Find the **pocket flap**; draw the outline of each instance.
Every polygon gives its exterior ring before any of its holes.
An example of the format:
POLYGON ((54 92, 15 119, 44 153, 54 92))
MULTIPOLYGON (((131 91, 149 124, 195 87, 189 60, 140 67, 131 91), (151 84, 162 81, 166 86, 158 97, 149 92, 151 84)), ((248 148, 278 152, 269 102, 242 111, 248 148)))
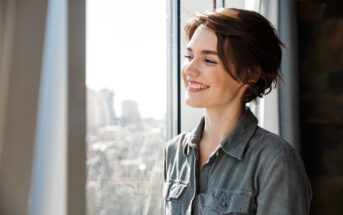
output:
POLYGON ((249 209, 252 196, 252 192, 241 190, 216 190, 209 193, 205 204, 206 207, 213 209, 218 212, 223 213, 240 213, 247 214, 249 213, 249 209))
POLYGON ((186 184, 172 183, 171 185, 170 183, 169 193, 168 191, 167 199, 169 200, 174 199, 178 199, 186 188, 187 186, 186 184))

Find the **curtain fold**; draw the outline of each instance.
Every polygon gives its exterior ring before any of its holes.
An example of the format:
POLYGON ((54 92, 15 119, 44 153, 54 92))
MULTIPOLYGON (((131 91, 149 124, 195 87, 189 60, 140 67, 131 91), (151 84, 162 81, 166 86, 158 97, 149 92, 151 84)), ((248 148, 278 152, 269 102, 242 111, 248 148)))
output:
POLYGON ((2 151, 3 139, 5 124, 6 113, 7 99, 8 88, 9 76, 9 64, 11 60, 13 39, 14 35, 15 16, 15 12, 16 2, 15 0, 11 1, 1 1, 0 4, 0 166, 1 164, 1 159, 2 151))
MULTIPOLYGON (((259 120, 258 125, 276 134, 280 134, 279 121, 279 95, 278 91, 279 91, 278 87, 272 89, 270 93, 266 95, 262 98, 257 98, 255 102, 251 102, 249 105, 251 109, 258 119, 259 120)), ((262 0, 259 1, 255 0, 255 3, 250 2, 251 5, 254 5, 256 11, 260 13, 270 21, 277 30, 278 28, 278 22, 279 16, 278 5, 278 1, 262 0)))
POLYGON ((28 213, 32 164, 35 138, 35 126, 36 122, 40 75, 46 13, 46 0, 27 1, 9 0, 0 0, 0 166, 0 214, 5 214, 26 215, 28 213))
POLYGON ((297 49, 296 0, 284 1, 261 0, 260 7, 258 11, 270 21, 278 31, 281 41, 287 45, 287 49, 283 48, 282 51, 283 56, 282 57, 281 67, 282 77, 285 83, 278 81, 278 86, 262 99, 258 98, 256 102, 252 102, 250 105, 253 111, 259 120, 259 125, 264 128, 283 137, 292 145, 299 150, 300 133, 299 118, 299 89, 298 82, 297 49))
POLYGON ((285 1, 279 0, 279 26, 280 38, 286 45, 288 49, 283 49, 283 54, 281 66, 281 70, 283 74, 284 84, 280 81, 279 90, 279 96, 280 100, 279 104, 280 120, 280 135, 293 145, 296 149, 300 150, 300 131, 299 108, 299 92, 298 69, 298 57, 297 34, 297 16, 296 1, 294 0, 285 1))
POLYGON ((66 161, 67 145, 67 46, 67 0, 49 0, 48 2, 42 62, 42 69, 40 83, 40 87, 37 118, 37 122, 33 169, 30 200, 31 198, 31 204, 29 210, 31 215, 63 215, 67 214, 66 207, 67 202, 66 195, 67 184, 66 179, 67 165, 66 161))

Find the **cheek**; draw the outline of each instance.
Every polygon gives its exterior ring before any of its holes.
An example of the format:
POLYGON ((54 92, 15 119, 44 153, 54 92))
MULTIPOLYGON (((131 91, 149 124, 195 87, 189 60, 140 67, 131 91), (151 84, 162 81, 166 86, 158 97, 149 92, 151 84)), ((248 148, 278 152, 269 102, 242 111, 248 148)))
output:
POLYGON ((187 83, 186 79, 185 68, 184 64, 181 68, 181 74, 185 87, 186 85, 186 81, 187 83))
POLYGON ((225 81, 224 76, 220 74, 220 72, 219 71, 215 69, 210 69, 206 68, 202 70, 204 71, 204 76, 207 82, 210 86, 221 86, 225 81))
POLYGON ((228 82, 224 83, 225 85, 225 89, 224 87, 226 94, 232 95, 230 96, 235 95, 240 91, 240 87, 239 89, 240 86, 239 83, 233 80, 229 80, 231 81, 226 81, 228 82))
POLYGON ((219 94, 227 94, 236 93, 239 87, 239 83, 232 79, 231 76, 229 77, 226 74, 222 75, 212 76, 211 81, 215 87, 216 90, 221 91, 217 93, 219 94))
POLYGON ((185 71, 184 70, 184 66, 182 66, 181 69, 181 75, 184 81, 185 81, 186 77, 185 71))

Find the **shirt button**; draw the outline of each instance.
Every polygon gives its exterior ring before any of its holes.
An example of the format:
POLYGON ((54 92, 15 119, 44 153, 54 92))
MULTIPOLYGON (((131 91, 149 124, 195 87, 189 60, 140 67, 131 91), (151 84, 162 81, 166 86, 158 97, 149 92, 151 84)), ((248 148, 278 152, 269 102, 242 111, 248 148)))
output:
POLYGON ((221 205, 223 208, 227 208, 228 206, 229 205, 225 202, 222 202, 221 205))
POLYGON ((217 157, 219 155, 219 151, 217 151, 216 154, 217 157))

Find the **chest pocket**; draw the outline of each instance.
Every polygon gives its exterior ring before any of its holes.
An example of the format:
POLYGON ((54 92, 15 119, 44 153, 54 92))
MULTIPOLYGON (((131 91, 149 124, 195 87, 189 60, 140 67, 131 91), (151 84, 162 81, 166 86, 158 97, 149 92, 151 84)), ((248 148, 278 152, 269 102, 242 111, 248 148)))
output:
POLYGON ((227 190, 224 189, 220 190, 214 190, 210 191, 206 198, 205 203, 205 207, 206 215, 212 215, 227 214, 234 215, 238 214, 240 215, 247 214, 245 215, 255 214, 253 208, 254 208, 253 199, 253 193, 248 191, 240 190, 227 190))
POLYGON ((164 187, 165 207, 165 215, 176 215, 181 214, 180 210, 180 206, 182 202, 181 197, 187 187, 187 184, 183 182, 168 181, 170 182, 165 182, 164 187))

